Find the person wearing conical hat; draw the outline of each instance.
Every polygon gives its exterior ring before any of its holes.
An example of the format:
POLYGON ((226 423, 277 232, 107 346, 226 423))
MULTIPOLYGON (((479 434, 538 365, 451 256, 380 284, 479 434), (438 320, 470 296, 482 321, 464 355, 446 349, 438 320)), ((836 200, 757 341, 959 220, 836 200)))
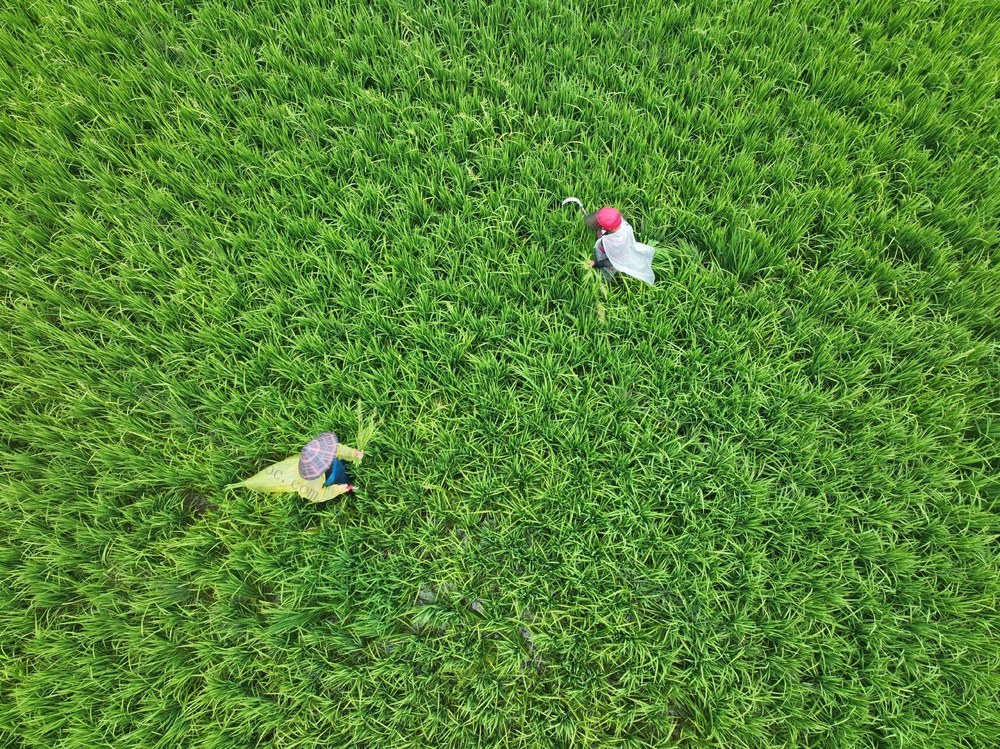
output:
POLYGON ((301 453, 267 467, 251 478, 227 488, 242 487, 261 492, 294 492, 314 503, 325 502, 337 496, 355 490, 346 466, 346 462, 359 463, 364 456, 364 452, 342 444, 334 433, 326 432, 319 435, 304 446, 301 453))
POLYGON ((632 227, 623 218, 618 209, 610 206, 584 216, 586 225, 597 232, 597 239, 595 243, 595 259, 589 264, 601 272, 607 281, 621 272, 639 279, 651 285, 656 282, 652 267, 654 248, 636 241, 632 227))
POLYGON ((345 465, 344 460, 360 460, 365 453, 341 444, 333 432, 324 432, 305 445, 298 459, 298 470, 301 478, 307 481, 314 481, 323 478, 322 488, 338 485, 346 486, 346 492, 355 488, 349 484, 350 478, 345 465))

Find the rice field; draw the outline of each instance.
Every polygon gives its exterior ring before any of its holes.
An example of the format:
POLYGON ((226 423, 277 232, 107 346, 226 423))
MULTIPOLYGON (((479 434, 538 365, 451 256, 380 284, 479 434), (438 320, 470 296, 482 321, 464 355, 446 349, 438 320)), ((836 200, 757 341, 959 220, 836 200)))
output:
POLYGON ((1000 562, 997 555, 1000 273, 1000 5, 990 0, 600 1, 143 2, 31 0, 0 8, 0 478, 0 746, 23 748, 450 747, 919 748, 995 746, 1000 717, 1000 562), (319 506, 298 497, 228 488, 327 430, 366 450, 353 493, 319 506), (564 196, 620 207, 641 241, 657 245, 655 288, 624 278, 603 286, 590 268, 592 240, 564 196))

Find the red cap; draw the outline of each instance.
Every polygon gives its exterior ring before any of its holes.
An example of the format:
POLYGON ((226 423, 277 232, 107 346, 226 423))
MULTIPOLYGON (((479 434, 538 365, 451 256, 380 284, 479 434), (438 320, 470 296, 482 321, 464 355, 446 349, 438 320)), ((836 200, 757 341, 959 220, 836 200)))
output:
POLYGON ((618 209, 611 207, 604 207, 599 210, 597 214, 597 221, 602 228, 607 231, 614 231, 618 229, 622 222, 622 217, 618 209))

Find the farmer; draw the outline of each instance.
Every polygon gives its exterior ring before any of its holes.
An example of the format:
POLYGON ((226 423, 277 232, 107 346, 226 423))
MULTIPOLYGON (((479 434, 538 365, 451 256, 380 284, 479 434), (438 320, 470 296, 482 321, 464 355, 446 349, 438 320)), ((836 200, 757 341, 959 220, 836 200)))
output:
POLYGON ((314 503, 321 503, 355 489, 346 468, 345 462, 360 462, 365 452, 341 444, 333 432, 324 432, 306 444, 300 453, 265 468, 249 479, 227 488, 244 487, 254 491, 271 493, 294 492, 314 503))
POLYGON ((632 228, 622 217, 620 212, 615 207, 606 207, 584 216, 586 225, 597 232, 597 239, 595 243, 595 259, 588 264, 598 269, 607 281, 620 272, 635 277, 651 285, 656 281, 652 269, 653 247, 636 242, 632 228))
MULTIPOLYGON (((343 492, 354 490, 343 460, 360 460, 364 453, 339 443, 337 436, 331 432, 324 432, 305 445, 298 459, 298 473, 304 481, 302 487, 309 489, 316 489, 309 484, 323 477, 321 488, 326 489, 332 486, 344 487, 343 492)), ((312 499, 298 488, 299 493, 308 498, 312 499)))

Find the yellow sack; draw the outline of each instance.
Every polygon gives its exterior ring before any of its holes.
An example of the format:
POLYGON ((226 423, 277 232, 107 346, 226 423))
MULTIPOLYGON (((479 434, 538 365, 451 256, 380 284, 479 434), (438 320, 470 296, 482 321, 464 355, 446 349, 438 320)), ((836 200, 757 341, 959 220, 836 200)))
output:
POLYGON ((282 461, 266 467, 247 480, 231 485, 227 488, 243 487, 258 492, 275 493, 296 492, 298 483, 303 481, 300 476, 298 470, 299 455, 295 455, 282 461))

